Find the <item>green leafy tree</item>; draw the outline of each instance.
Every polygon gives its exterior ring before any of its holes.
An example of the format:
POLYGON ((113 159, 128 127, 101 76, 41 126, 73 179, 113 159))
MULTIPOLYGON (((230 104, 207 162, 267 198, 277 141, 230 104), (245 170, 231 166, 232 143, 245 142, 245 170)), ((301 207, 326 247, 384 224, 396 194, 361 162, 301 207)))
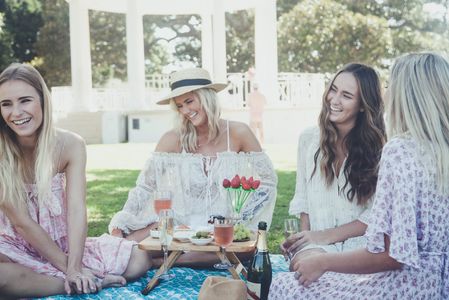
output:
POLYGON ((236 72, 246 72, 249 68, 255 64, 255 43, 254 10, 241 10, 233 13, 226 13, 225 17, 226 23, 226 47, 227 71, 231 73, 236 72))
POLYGON ((7 30, 4 23, 4 14, 0 12, 0 66, 1 70, 2 70, 8 66, 14 59, 13 56, 14 58, 13 52, 11 48, 12 41, 10 33, 7 30))
POLYGON ((62 86, 71 84, 71 75, 69 17, 69 4, 64 0, 46 0, 42 2, 42 17, 44 25, 40 29, 36 45, 36 49, 38 56, 34 58, 33 63, 41 72, 45 78, 48 86, 62 86))
POLYGON ((385 55, 385 51, 391 47, 387 29, 388 25, 386 20, 373 16, 366 16, 347 10, 345 6, 330 0, 307 0, 302 2, 280 18, 278 26, 279 30, 278 34, 279 62, 280 70, 292 72, 333 72, 339 67, 350 61, 360 61, 377 65, 381 64, 385 55))
POLYGON ((167 64, 169 63, 177 65, 181 62, 191 62, 197 66, 201 66, 201 18, 197 15, 164 15, 162 16, 148 15, 144 17, 144 25, 147 32, 164 32, 159 34, 154 34, 151 39, 151 43, 147 45, 150 46, 159 45, 167 54, 164 60, 167 64))
POLYGON ((36 40, 38 31, 42 24, 41 9, 40 2, 36 0, 2 0, 0 4, 0 67, 3 69, 12 62, 30 62, 37 55, 34 46, 36 40))

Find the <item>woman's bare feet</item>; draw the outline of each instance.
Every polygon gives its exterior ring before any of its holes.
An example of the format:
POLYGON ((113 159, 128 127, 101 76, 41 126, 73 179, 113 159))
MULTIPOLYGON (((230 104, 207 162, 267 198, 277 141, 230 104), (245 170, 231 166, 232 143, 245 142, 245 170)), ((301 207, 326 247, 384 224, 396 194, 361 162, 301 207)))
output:
POLYGON ((127 284, 126 280, 123 276, 117 275, 113 275, 109 274, 105 276, 101 282, 101 286, 102 288, 113 287, 121 287, 127 284))

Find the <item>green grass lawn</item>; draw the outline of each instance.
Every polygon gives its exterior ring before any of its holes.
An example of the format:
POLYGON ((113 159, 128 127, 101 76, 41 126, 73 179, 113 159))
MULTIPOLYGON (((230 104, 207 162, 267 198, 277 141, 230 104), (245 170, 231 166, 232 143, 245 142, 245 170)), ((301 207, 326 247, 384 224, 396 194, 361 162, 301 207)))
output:
MULTIPOLYGON (((114 213, 122 209, 123 205, 127 198, 128 192, 134 185, 139 172, 138 170, 89 170, 87 174, 88 182, 87 200, 88 216, 88 236, 98 236, 106 232, 110 220, 114 213)), ((279 244, 283 239, 283 221, 288 215, 288 208, 289 202, 292 198, 295 186, 295 171, 277 171, 278 177, 278 191, 277 200, 270 231, 268 239, 269 249, 271 253, 279 253, 279 244)))

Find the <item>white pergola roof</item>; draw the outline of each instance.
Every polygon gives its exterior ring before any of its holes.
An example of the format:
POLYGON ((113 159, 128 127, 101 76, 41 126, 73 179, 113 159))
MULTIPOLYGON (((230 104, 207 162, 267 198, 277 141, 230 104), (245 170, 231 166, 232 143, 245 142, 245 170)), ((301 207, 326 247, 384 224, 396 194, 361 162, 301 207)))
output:
POLYGON ((277 77, 277 38, 276 15, 276 0, 94 0, 68 0, 70 5, 70 35, 73 97, 79 101, 75 110, 85 111, 89 109, 92 81, 88 9, 126 14, 127 57, 128 67, 128 82, 130 102, 130 109, 142 109, 145 91, 144 47, 142 16, 148 15, 199 14, 202 20, 202 67, 208 69, 215 80, 226 82, 226 53, 225 12, 255 8, 255 64, 261 89, 271 100, 277 97, 276 85, 277 77))

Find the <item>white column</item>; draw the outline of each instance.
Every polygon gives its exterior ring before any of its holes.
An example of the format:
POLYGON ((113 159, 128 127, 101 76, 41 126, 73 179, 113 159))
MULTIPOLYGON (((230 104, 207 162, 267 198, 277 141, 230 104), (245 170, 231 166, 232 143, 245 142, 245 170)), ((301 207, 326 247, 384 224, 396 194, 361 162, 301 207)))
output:
POLYGON ((268 103, 275 103, 278 98, 277 80, 278 72, 277 38, 276 2, 276 0, 265 0, 261 1, 257 1, 255 12, 255 63, 257 78, 260 85, 260 91, 266 95, 268 103))
POLYGON ((72 111, 89 111, 91 107, 92 76, 91 65, 90 44, 89 21, 88 10, 84 0, 72 0, 69 2, 70 12, 70 42, 71 64, 72 88, 72 111))
POLYGON ((213 45, 212 43, 213 51, 213 76, 216 81, 223 82, 227 82, 226 55, 226 38, 225 17, 225 13, 223 0, 214 0, 214 6, 212 18, 212 29, 213 45))
POLYGON ((205 13, 201 15, 201 37, 202 67, 209 71, 212 74, 214 74, 214 63, 213 46, 212 48, 213 42, 213 36, 212 17, 210 13, 205 13))
POLYGON ((143 27, 143 23, 139 0, 128 0, 127 3, 126 28, 127 46, 127 71, 129 95, 129 108, 132 110, 140 110, 145 108, 145 75, 144 52, 143 27))

